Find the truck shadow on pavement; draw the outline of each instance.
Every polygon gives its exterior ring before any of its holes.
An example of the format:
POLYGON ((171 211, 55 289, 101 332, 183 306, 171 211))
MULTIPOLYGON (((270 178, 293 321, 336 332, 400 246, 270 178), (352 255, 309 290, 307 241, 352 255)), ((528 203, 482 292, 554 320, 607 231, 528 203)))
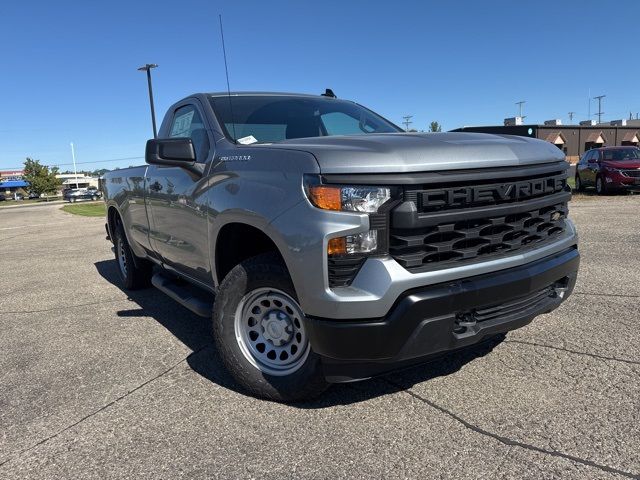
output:
MULTIPOLYGON (((115 260, 95 262, 96 271, 106 280, 121 289, 131 301, 135 302, 140 308, 120 310, 115 313, 120 317, 151 317, 166 329, 193 352, 186 359, 189 366, 199 375, 220 386, 244 395, 245 393, 226 372, 216 354, 210 329, 210 320, 196 315, 152 287, 144 290, 126 291, 122 289, 115 260)), ((455 373, 468 363, 489 353, 502 341, 503 336, 458 352, 446 354, 421 365, 412 367, 371 380, 362 382, 335 385, 316 400, 291 404, 297 408, 318 409, 361 402, 392 393, 406 390, 419 383, 455 373)))

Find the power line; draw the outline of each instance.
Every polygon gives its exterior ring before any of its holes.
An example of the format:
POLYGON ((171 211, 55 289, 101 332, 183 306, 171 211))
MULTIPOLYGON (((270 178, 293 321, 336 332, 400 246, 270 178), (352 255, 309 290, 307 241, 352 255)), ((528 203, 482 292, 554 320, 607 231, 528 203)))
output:
POLYGON ((604 113, 601 108, 602 99, 607 96, 605 95, 599 95, 601 96, 596 96, 593 98, 598 100, 598 111, 596 115, 598 116, 598 124, 602 123, 601 122, 601 118, 604 113))
MULTIPOLYGON (((76 162, 76 165, 89 164, 102 163, 106 163, 119 161, 134 160, 144 159, 144 156, 138 156, 136 157, 127 157, 111 159, 107 159, 92 161, 80 162, 76 162)), ((69 166, 74 164, 72 163, 52 163, 43 166, 52 167, 69 166)), ((23 166, 18 167, 2 167, 3 170, 18 170, 23 168, 23 166)))

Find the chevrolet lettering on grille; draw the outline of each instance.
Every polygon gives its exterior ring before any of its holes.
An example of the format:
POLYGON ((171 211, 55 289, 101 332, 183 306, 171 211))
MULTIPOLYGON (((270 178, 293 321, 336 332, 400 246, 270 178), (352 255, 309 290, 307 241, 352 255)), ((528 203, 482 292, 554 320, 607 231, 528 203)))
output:
POLYGON ((566 177, 562 175, 554 177, 499 184, 427 190, 420 192, 419 196, 422 209, 428 209, 440 207, 454 207, 467 206, 475 204, 492 203, 504 201, 516 201, 543 195, 551 194, 565 190, 566 184, 566 177))

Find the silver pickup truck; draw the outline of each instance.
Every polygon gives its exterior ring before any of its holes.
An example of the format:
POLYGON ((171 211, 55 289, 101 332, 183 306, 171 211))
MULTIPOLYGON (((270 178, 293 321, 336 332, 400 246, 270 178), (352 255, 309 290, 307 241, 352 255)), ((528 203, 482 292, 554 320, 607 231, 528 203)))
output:
POLYGON ((253 395, 280 401, 306 400, 321 393, 331 383, 364 379, 483 341, 528 324, 538 315, 552 311, 572 293, 579 265, 576 230, 567 216, 571 191, 567 184, 568 166, 561 151, 551 143, 529 138, 466 133, 406 133, 387 120, 356 103, 338 99, 329 91, 321 96, 274 93, 194 94, 171 106, 156 138, 146 144, 146 166, 113 171, 105 175, 104 191, 107 208, 107 229, 124 287, 131 290, 152 285, 197 314, 210 318, 217 356, 241 386, 253 395))

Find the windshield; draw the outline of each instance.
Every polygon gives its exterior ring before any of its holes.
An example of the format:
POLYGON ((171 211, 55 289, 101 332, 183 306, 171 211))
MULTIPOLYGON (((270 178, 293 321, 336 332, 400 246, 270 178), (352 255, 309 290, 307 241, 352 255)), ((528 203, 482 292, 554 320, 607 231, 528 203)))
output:
POLYGON ((603 150, 603 160, 608 161, 634 161, 640 159, 640 149, 636 148, 622 148, 620 149, 611 149, 603 150))
POLYGON ((328 98, 265 95, 255 96, 210 97, 211 103, 226 136, 243 144, 277 142, 289 139, 337 135, 362 135, 372 133, 392 133, 401 132, 399 128, 371 111, 352 102, 328 98))

